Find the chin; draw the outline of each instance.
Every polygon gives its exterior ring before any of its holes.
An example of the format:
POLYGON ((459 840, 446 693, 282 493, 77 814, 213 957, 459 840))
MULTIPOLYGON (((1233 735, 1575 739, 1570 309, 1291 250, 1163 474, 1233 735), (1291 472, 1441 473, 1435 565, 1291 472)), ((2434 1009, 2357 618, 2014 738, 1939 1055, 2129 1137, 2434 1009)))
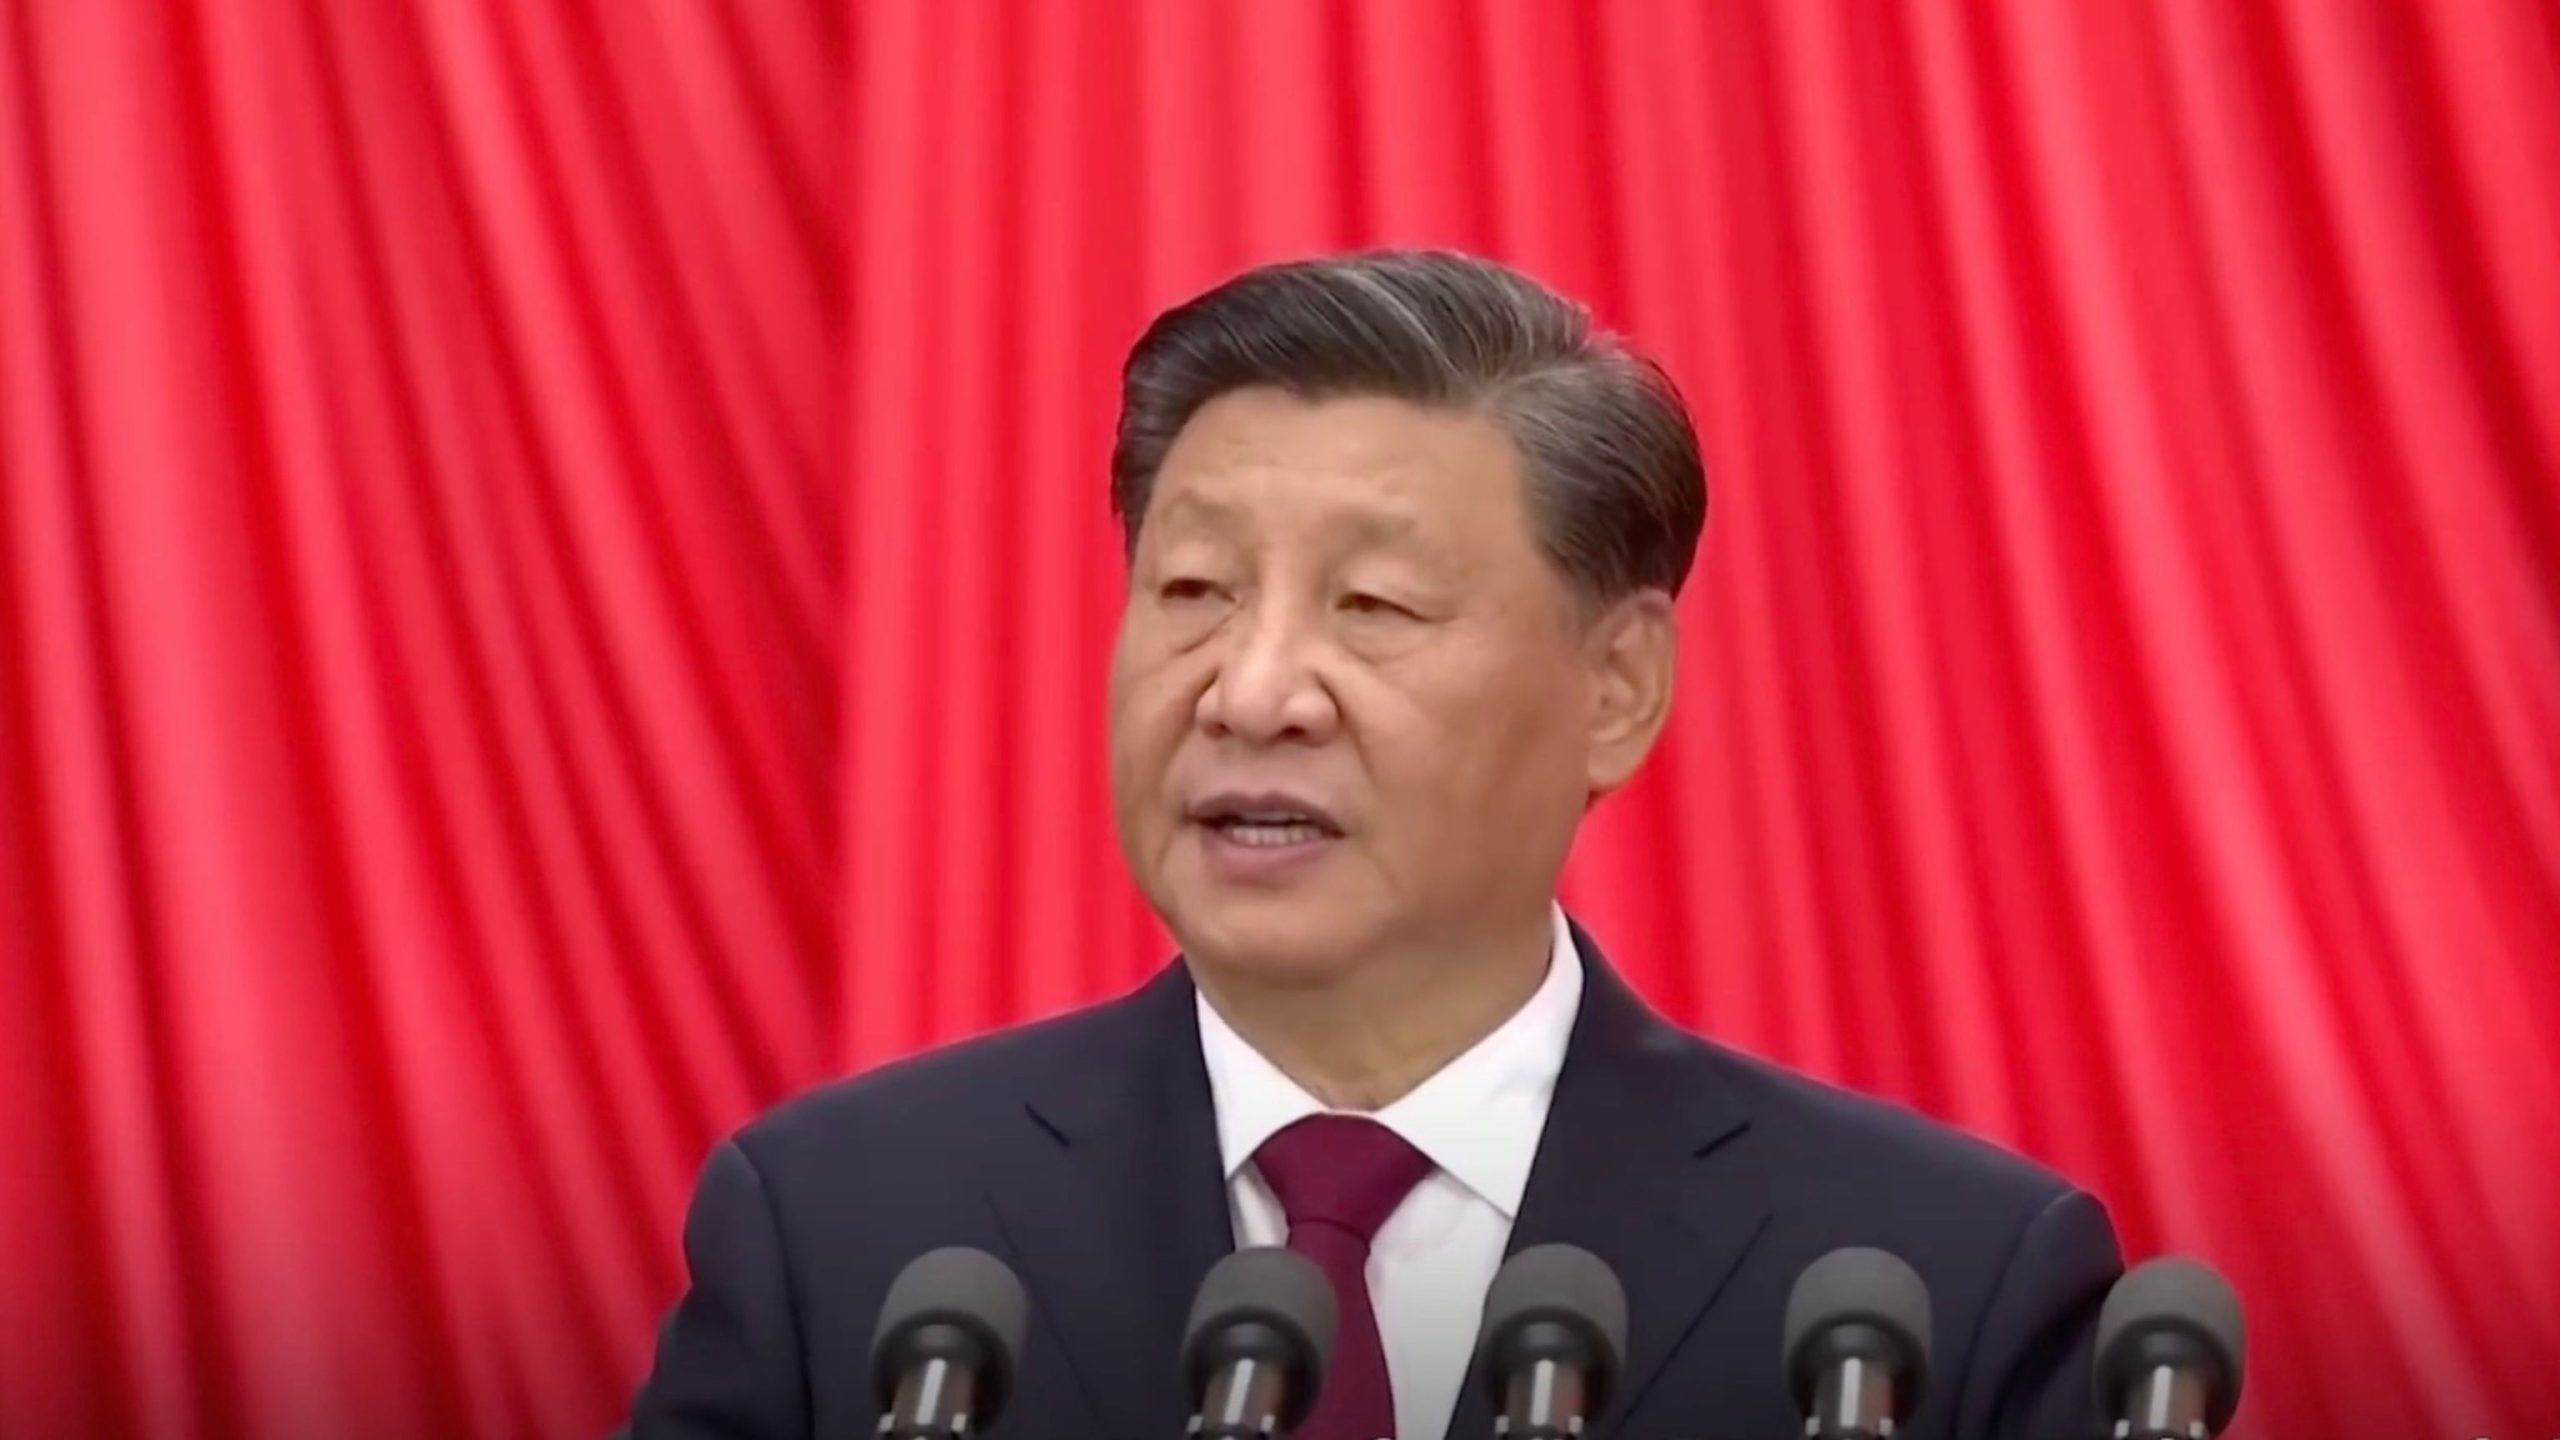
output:
POLYGON ((1352 969, 1364 948, 1364 927, 1345 916, 1323 914, 1303 896, 1198 897, 1175 908, 1168 922, 1190 963, 1230 976, 1275 987, 1319 987, 1333 982, 1352 969))

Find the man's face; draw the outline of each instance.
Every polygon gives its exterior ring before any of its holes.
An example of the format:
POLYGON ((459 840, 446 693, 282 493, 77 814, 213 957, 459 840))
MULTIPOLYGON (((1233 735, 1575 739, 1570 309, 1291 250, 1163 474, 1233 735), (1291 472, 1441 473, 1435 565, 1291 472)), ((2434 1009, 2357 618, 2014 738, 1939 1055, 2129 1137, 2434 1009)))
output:
POLYGON ((1200 408, 1170 447, 1141 528, 1111 674, 1112 780, 1120 839, 1137 879, 1193 960, 1276 983, 1323 983, 1385 952, 1452 953, 1542 913, 1590 795, 1616 778, 1595 773, 1594 696, 1604 684, 1571 590, 1535 544, 1515 449, 1494 420, 1379 397, 1301 400, 1273 389, 1233 391, 1200 408))

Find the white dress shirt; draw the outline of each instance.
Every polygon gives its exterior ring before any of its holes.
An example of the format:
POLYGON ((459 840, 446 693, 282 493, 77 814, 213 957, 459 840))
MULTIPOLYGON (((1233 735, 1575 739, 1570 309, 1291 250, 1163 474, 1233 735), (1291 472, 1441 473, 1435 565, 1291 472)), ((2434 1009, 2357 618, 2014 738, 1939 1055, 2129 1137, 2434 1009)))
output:
MULTIPOLYGON (((1581 966, 1562 910, 1555 908, 1548 974, 1529 1000, 1503 1024, 1403 1097, 1371 1115, 1429 1158, 1434 1168, 1387 1219, 1372 1243, 1367 1276, 1395 1400, 1398 1440, 1442 1440, 1471 1360, 1483 1297, 1504 1256, 1538 1146, 1581 997, 1581 966)), ((1198 1002, 1199 1028, 1216 1117, 1237 1245, 1285 1244, 1286 1216, 1251 1159, 1263 1142, 1294 1121, 1328 1109, 1243 1040, 1203 998, 1198 1002)))

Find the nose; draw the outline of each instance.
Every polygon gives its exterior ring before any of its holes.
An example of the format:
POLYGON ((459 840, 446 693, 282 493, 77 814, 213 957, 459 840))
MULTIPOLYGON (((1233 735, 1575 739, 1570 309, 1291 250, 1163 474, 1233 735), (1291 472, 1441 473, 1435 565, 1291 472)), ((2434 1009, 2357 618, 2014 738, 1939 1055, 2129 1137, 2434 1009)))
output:
POLYGON ((1318 659, 1322 639, 1278 604, 1265 603, 1228 628, 1224 650, 1216 656, 1214 672, 1196 707, 1200 728, 1212 737, 1238 739, 1252 744, 1323 743, 1335 735, 1340 719, 1335 699, 1323 680, 1318 659))

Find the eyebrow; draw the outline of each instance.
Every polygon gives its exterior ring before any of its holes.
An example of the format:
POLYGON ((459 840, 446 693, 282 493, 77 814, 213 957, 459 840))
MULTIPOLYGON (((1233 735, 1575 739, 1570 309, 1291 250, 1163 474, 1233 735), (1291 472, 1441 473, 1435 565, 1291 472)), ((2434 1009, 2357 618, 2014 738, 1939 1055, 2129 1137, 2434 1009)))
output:
MULTIPOLYGON (((1340 529, 1361 540, 1375 542, 1410 538, 1421 528, 1415 517, 1402 511, 1382 510, 1360 510, 1332 522, 1330 528, 1340 529)), ((1222 529, 1233 529, 1240 521, 1240 510, 1230 503, 1191 491, 1173 498, 1155 518, 1160 522, 1188 519, 1222 529)))
POLYGON ((1181 520, 1187 517, 1218 529, 1232 529, 1238 514, 1234 507, 1222 501, 1204 497, 1192 490, 1174 497, 1154 519, 1160 524, 1181 520))
MULTIPOLYGON (((1421 542, 1427 550, 1436 551, 1442 547, 1430 541, 1420 520, 1410 512, 1386 508, 1364 508, 1330 519, 1324 528, 1343 536, 1362 549, 1386 548, 1401 542, 1421 542)), ((1197 526, 1224 538, 1233 538, 1244 526, 1244 511, 1233 503, 1191 490, 1171 498, 1149 523, 1162 531, 1185 525, 1197 526)))
POLYGON ((1393 511, 1361 511, 1342 522, 1341 527, 1358 540, 1371 544, 1379 544, 1412 538, 1419 532, 1420 526, 1411 514, 1393 511))

